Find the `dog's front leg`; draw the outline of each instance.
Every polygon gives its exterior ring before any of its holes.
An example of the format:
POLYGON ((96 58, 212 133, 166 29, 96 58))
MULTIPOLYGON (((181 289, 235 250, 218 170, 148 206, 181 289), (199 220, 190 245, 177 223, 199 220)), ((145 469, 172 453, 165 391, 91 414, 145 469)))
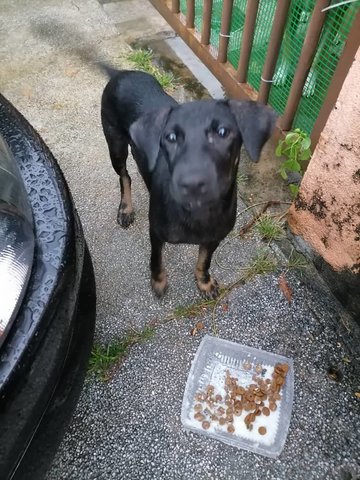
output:
POLYGON ((205 244, 199 246, 199 254, 195 270, 195 274, 197 285, 203 297, 212 299, 216 298, 219 294, 219 288, 218 284, 216 280, 210 276, 209 272, 212 256, 219 244, 219 242, 213 242, 205 244))
POLYGON ((153 230, 150 229, 151 253, 150 267, 151 271, 151 285, 154 292, 157 297, 161 298, 165 293, 167 289, 167 277, 166 272, 163 266, 163 262, 162 255, 164 243, 156 234, 153 230))

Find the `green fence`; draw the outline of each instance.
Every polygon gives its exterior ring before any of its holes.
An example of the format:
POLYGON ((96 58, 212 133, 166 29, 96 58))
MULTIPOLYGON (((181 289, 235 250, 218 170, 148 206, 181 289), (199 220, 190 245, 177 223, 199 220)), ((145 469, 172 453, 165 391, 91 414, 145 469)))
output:
MULTIPOLYGON (((333 75, 342 52, 353 21, 360 7, 360 1, 349 3, 334 1, 329 5, 334 7, 328 10, 315 56, 303 90, 302 96, 294 119, 293 128, 299 127, 310 134, 317 118, 323 103, 333 75)), ((294 76, 316 0, 289 0, 291 3, 281 47, 279 54, 270 92, 269 103, 281 116, 284 112, 294 76)), ((262 73, 273 23, 277 0, 260 0, 257 15, 254 35, 248 71, 247 83, 257 91, 259 91, 262 73)), ((232 13, 229 44, 228 49, 228 60, 236 70, 238 65, 244 25, 247 0, 234 0, 232 13)), ((214 0, 212 11, 210 45, 218 49, 223 0, 214 0)), ((195 29, 201 31, 203 8, 203 1, 195 0, 195 29)), ((186 0, 180 0, 180 11, 186 16, 186 0)))

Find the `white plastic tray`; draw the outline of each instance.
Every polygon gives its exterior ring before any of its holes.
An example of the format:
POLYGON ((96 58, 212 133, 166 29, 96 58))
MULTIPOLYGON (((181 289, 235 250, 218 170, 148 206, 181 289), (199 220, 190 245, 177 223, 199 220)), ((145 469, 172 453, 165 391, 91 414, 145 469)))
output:
POLYGON ((183 399, 181 418, 182 423, 185 428, 217 439, 227 444, 273 458, 278 457, 284 446, 289 426, 293 401, 294 376, 292 359, 268 352, 206 335, 203 339, 195 355, 188 378, 183 399), (255 372, 255 366, 262 365, 263 369, 261 375, 263 379, 270 378, 276 363, 286 363, 289 367, 285 383, 281 389, 281 400, 277 402, 277 409, 266 416, 262 415, 256 418, 251 431, 246 428, 244 418, 248 412, 243 412, 241 416, 234 417, 233 424, 235 428, 235 433, 228 433, 226 426, 220 426, 218 422, 211 422, 211 427, 205 431, 202 427, 202 423, 194 418, 194 405, 199 402, 195 399, 197 392, 205 391, 208 385, 214 386, 215 392, 225 398, 224 382, 227 370, 231 376, 238 378, 238 385, 245 387, 254 382, 252 378, 255 372), (260 435, 257 429, 263 425, 268 432, 264 435, 260 435))

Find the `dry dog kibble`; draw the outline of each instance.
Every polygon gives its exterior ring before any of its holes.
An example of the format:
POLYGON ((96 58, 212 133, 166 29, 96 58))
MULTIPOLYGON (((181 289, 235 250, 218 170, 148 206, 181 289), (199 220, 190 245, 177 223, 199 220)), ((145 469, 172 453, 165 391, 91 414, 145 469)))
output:
POLYGON ((231 423, 229 426, 228 424, 227 430, 229 433, 233 433, 235 432, 235 428, 231 423))
POLYGON ((270 411, 268 407, 263 407, 262 410, 262 414, 266 416, 269 416, 270 415, 270 411))
POLYGON ((203 415, 203 414, 199 412, 195 414, 194 417, 196 420, 201 421, 205 420, 205 415, 203 415))
MULTIPOLYGON (((230 433, 235 433, 234 417, 240 417, 244 411, 247 413, 244 419, 244 423, 249 431, 253 431, 255 419, 262 416, 267 417, 273 412, 277 410, 277 402, 281 400, 280 390, 283 388, 289 368, 287 364, 277 363, 274 367, 271 379, 260 377, 265 375, 267 371, 261 364, 255 364, 247 360, 242 363, 243 370, 248 370, 253 382, 246 386, 240 386, 236 377, 231 375, 229 370, 226 371, 223 387, 226 393, 224 396, 215 391, 214 385, 208 385, 203 392, 199 392, 195 395, 194 418, 202 423, 202 429, 208 430, 213 422, 217 428, 226 426, 227 431, 230 433)), ((267 431, 266 426, 260 426, 257 430, 260 435, 266 435, 267 431)))

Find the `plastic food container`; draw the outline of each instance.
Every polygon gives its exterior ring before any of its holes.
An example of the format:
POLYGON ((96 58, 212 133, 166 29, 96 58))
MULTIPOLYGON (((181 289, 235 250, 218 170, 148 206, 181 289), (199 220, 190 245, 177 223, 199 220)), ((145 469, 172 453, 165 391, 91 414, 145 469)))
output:
MULTIPOLYGON (((268 352, 206 335, 203 339, 194 358, 187 381, 182 406, 181 419, 183 426, 187 429, 219 440, 227 444, 272 458, 278 457, 284 446, 288 431, 293 403, 294 376, 292 359, 268 352), (248 429, 245 420, 249 413, 245 408, 249 407, 249 402, 243 403, 232 417, 230 429, 233 433, 228 432, 229 423, 219 424, 218 411, 231 411, 234 407, 233 403, 244 397, 235 397, 235 391, 246 391, 250 387, 261 395, 257 382, 265 388, 269 388, 276 374, 273 369, 278 363, 289 366, 277 396, 282 397, 275 402, 273 398, 273 393, 264 394, 262 405, 256 407, 260 412, 265 408, 267 415, 259 412, 248 429), (207 423, 204 429, 202 420, 194 418, 198 408, 204 416, 207 423), (211 393, 213 402, 208 397, 204 400, 207 391, 211 393), (229 387, 231 380, 236 387, 229 387), (233 402, 229 399, 233 391, 233 402), (269 413, 269 406, 273 408, 269 413)), ((262 398, 255 397, 257 403, 262 398)))

